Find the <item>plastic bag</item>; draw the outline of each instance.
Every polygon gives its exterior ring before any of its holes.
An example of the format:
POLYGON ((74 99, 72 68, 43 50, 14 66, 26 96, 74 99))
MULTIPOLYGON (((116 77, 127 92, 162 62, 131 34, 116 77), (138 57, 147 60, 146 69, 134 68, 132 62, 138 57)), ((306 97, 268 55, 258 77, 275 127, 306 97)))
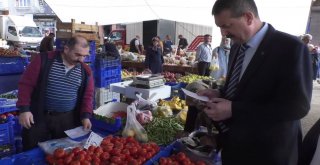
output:
POLYGON ((211 62, 209 69, 209 70, 214 71, 220 70, 219 69, 219 62, 218 57, 214 56, 213 55, 211 62))
POLYGON ((127 107, 127 118, 126 125, 122 133, 122 136, 125 137, 133 137, 137 140, 141 142, 147 142, 148 140, 147 132, 146 131, 136 119, 136 107, 133 105, 131 105, 127 107))
POLYGON ((137 109, 142 110, 153 110, 157 105, 158 104, 154 101, 151 101, 152 97, 151 97, 147 100, 145 100, 141 95, 143 94, 139 93, 141 94, 136 94, 136 97, 139 99, 136 101, 136 105, 137 109))
POLYGON ((65 150, 71 150, 76 147, 82 147, 86 141, 86 139, 83 140, 79 142, 78 141, 74 141, 67 137, 67 138, 56 139, 50 140, 43 142, 39 142, 38 145, 46 154, 53 154, 54 151, 58 148, 63 148, 65 150))

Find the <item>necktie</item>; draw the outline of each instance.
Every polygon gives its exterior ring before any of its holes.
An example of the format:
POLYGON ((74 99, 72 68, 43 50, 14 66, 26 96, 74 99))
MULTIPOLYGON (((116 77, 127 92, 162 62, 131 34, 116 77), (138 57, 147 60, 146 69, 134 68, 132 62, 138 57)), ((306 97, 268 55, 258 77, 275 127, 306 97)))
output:
POLYGON ((235 93, 234 93, 237 88, 237 85, 240 79, 241 72, 242 70, 242 66, 244 59, 245 55, 245 51, 249 48, 249 46, 245 44, 242 44, 240 47, 237 57, 236 62, 233 68, 230 80, 229 79, 229 83, 225 92, 225 98, 227 99, 231 99, 233 98, 235 93))
MULTIPOLYGON (((238 83, 240 78, 242 67, 245 55, 245 51, 250 47, 244 43, 243 45, 241 45, 239 50, 234 68, 232 72, 230 80, 225 93, 225 97, 224 98, 228 99, 232 99, 238 83)), ((224 133, 228 131, 229 129, 224 122, 220 121, 218 122, 213 122, 213 123, 220 133, 224 133)))

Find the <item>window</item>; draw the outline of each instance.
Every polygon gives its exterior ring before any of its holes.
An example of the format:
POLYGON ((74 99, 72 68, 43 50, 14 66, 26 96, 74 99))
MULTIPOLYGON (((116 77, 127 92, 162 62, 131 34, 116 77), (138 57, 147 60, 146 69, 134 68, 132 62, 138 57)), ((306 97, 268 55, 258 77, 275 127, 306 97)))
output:
POLYGON ((31 5, 31 0, 16 0, 16 7, 30 7, 31 5))
POLYGON ((10 26, 8 28, 8 32, 14 36, 17 36, 17 32, 15 28, 16 27, 10 26))

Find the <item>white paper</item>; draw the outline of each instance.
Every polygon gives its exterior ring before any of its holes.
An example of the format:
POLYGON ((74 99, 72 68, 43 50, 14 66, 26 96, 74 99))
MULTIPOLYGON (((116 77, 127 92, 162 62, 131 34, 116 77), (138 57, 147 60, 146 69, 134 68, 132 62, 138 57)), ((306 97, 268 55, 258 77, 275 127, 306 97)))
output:
POLYGON ((102 142, 103 138, 97 134, 93 132, 92 131, 88 138, 84 146, 85 150, 86 149, 90 148, 88 147, 92 145, 95 146, 100 146, 101 142, 102 142))
POLYGON ((190 91, 183 88, 182 87, 182 91, 188 96, 202 101, 207 102, 209 101, 209 98, 205 96, 199 96, 199 95, 195 93, 190 91))
POLYGON ((64 131, 67 135, 69 137, 72 139, 75 139, 86 135, 91 131, 89 130, 84 130, 82 126, 78 126, 80 127, 76 127, 76 128, 64 131))

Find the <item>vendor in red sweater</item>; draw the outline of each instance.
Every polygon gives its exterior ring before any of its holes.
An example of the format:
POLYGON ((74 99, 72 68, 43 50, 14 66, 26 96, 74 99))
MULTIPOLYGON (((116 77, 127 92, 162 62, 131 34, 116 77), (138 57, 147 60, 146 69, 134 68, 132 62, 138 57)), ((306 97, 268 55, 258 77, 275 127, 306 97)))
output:
POLYGON ((28 150, 37 146, 37 143, 53 139, 66 137, 65 130, 71 129, 81 125, 87 130, 91 129, 91 123, 89 119, 93 111, 93 103, 94 91, 93 76, 89 67, 83 63, 85 56, 89 55, 89 46, 87 40, 81 36, 76 36, 69 39, 61 52, 58 51, 39 54, 28 66, 21 79, 18 86, 18 99, 17 106, 20 113, 19 118, 19 122, 23 127, 22 136, 23 150, 28 150))

